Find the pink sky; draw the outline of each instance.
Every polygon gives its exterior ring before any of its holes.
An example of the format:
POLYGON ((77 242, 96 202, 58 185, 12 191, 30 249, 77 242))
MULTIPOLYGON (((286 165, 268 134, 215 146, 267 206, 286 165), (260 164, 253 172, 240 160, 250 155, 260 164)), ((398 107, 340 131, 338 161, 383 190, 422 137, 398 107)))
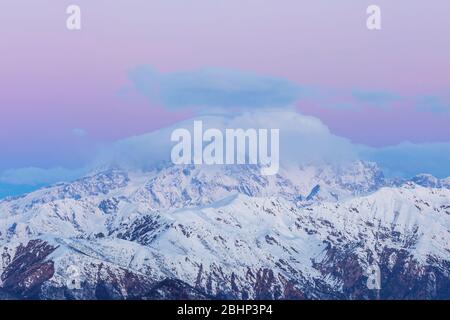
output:
POLYGON ((414 100, 423 95, 437 96, 450 91, 450 43, 448 39, 450 4, 447 0, 424 1, 420 0, 375 1, 355 0, 332 1, 268 0, 141 0, 95 1, 3 0, 0 12, 0 103, 2 114, 0 118, 0 146, 4 156, 0 163, 0 168, 30 166, 77 165, 85 161, 98 145, 129 136, 141 134, 169 124, 189 115, 189 111, 171 112, 160 106, 149 105, 143 98, 123 99, 119 96, 120 89, 129 83, 128 74, 131 69, 142 64, 150 65, 162 72, 187 71, 210 67, 238 70, 282 78, 302 86, 330 88, 348 93, 357 90, 392 92, 406 98, 389 109, 367 106, 345 109, 331 108, 299 101, 298 107, 301 112, 319 117, 333 132, 357 142, 378 146, 395 144, 408 140, 415 142, 449 141, 450 137, 450 111, 443 113, 417 111, 414 100), (79 4, 82 10, 82 30, 74 32, 65 29, 65 10, 68 4, 79 4), (368 31, 366 27, 366 9, 369 4, 379 4, 382 10, 382 31, 368 31), (86 130, 86 137, 73 136, 75 128, 86 130))

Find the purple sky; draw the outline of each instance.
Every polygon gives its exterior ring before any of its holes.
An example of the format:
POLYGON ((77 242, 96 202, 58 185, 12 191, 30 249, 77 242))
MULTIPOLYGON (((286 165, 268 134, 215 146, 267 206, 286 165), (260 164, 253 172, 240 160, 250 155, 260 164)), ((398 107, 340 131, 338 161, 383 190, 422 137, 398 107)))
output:
POLYGON ((300 99, 296 104, 300 112, 320 118, 334 133, 348 138, 355 142, 376 146, 386 146, 404 142, 446 142, 450 140, 450 19, 450 2, 446 0, 427 1, 421 0, 345 0, 339 1, 313 0, 117 0, 113 1, 87 0, 3 0, 0 6, 0 145, 2 152, 0 170, 30 166, 46 167, 59 166, 75 167, 83 164, 97 147, 115 140, 144 133, 190 116, 190 110, 171 111, 161 105, 153 105, 138 95, 124 98, 122 89, 130 85, 129 72, 138 65, 149 65, 162 73, 196 70, 209 67, 236 70, 282 78, 305 87, 319 88, 319 92, 335 92, 325 97, 300 99), (82 31, 68 31, 65 26, 65 9, 70 4, 79 4, 82 10, 82 31), (378 4, 382 10, 382 31, 369 31, 366 27, 366 9, 369 4, 378 4), (398 97, 389 103, 354 98, 353 92, 374 92, 398 97))

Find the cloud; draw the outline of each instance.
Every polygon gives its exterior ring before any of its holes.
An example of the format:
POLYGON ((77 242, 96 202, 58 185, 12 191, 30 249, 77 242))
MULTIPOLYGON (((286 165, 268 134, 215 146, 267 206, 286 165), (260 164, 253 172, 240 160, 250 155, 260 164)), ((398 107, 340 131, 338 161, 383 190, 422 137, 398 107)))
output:
MULTIPOLYGON (((97 155, 94 160, 85 167, 74 170, 60 167, 47 169, 31 167, 4 171, 0 176, 0 187, 10 186, 11 190, 17 188, 30 191, 28 186, 38 187, 55 183, 61 181, 70 181, 96 170, 113 166, 131 170, 147 170, 153 168, 163 162, 170 161, 171 148, 175 143, 171 142, 170 137, 173 130, 179 128, 186 128, 192 132, 194 120, 203 120, 204 129, 215 128, 223 130, 227 128, 253 128, 280 129, 280 161, 282 166, 309 164, 331 163, 339 165, 350 161, 361 160, 372 161, 378 163, 387 176, 408 178, 420 173, 430 173, 438 177, 445 177, 450 176, 450 143, 417 144, 405 143, 399 145, 381 148, 376 148, 354 144, 347 139, 335 135, 317 118, 300 114, 290 109, 284 110, 268 110, 246 111, 238 114, 209 116, 201 115, 180 122, 168 127, 146 134, 117 141, 103 148, 97 155)), ((13 194, 3 190, 3 195, 13 194)))
POLYGON ((399 95, 388 91, 376 91, 355 89, 353 90, 346 90, 317 86, 302 86, 301 88, 299 101, 305 102, 323 108, 342 110, 353 110, 355 111, 363 107, 373 107, 386 108, 391 107, 393 103, 407 100, 399 95))
POLYGON ((225 108, 264 108, 283 107, 295 103, 300 95, 300 86, 287 80, 274 77, 264 76, 224 69, 207 69, 192 71, 168 73, 160 73, 147 66, 142 66, 133 70, 130 74, 130 78, 136 90, 153 101, 175 110, 192 107, 225 108))
POLYGON ((282 164, 289 165, 320 163, 334 163, 336 164, 357 159, 357 154, 353 146, 349 140, 335 135, 330 132, 329 128, 325 125, 317 118, 300 114, 292 110, 282 111, 270 110, 256 113, 245 113, 235 117, 227 124, 231 128, 275 128, 280 129, 280 160, 282 164))
POLYGON ((358 147, 361 158, 378 163, 386 175, 392 177, 402 177, 407 178, 422 173, 430 173, 438 177, 442 178, 450 176, 450 143, 433 143, 415 144, 410 142, 406 142, 398 145, 379 148, 372 148, 361 146, 358 147))
POLYGON ((9 196, 14 196, 23 194, 34 191, 35 190, 40 187, 44 187, 46 185, 35 185, 31 186, 25 185, 20 185, 4 184, 0 183, 0 199, 2 199, 9 196))
POLYGON ((353 146, 349 140, 333 135, 325 125, 318 119, 313 117, 303 115, 288 109, 283 111, 263 110, 252 112, 245 112, 231 116, 197 116, 174 125, 154 132, 118 141, 104 150, 96 162, 98 167, 103 167, 112 165, 130 169, 139 169, 146 170, 153 167, 158 163, 170 160, 171 149, 175 143, 170 140, 171 133, 178 128, 184 128, 192 132, 194 120, 201 120, 203 124, 203 129, 215 128, 223 131, 228 128, 235 129, 239 128, 246 129, 280 129, 280 162, 285 165, 319 163, 325 162, 336 163, 357 159, 357 155, 353 146))
POLYGON ((416 103, 418 111, 442 113, 450 113, 450 93, 442 93, 435 95, 419 96, 403 96, 397 93, 386 90, 378 90, 360 89, 346 90, 331 88, 323 86, 310 86, 271 76, 255 74, 227 69, 215 68, 167 73, 162 73, 149 66, 138 66, 128 74, 133 86, 122 88, 121 93, 124 96, 130 95, 130 90, 144 96, 153 103, 158 104, 173 111, 179 111, 188 108, 202 114, 248 110, 264 109, 285 108, 301 102, 324 108, 350 110, 357 110, 365 107, 384 108, 382 109, 392 108, 396 103, 407 104, 416 103))
MULTIPOLYGON (((160 73, 149 67, 142 66, 133 70, 130 75, 134 90, 151 100, 175 111, 193 107, 198 110, 195 117, 150 133, 121 140, 105 146, 96 154, 95 159, 82 168, 72 170, 63 167, 49 168, 30 167, 6 170, 0 173, 0 195, 5 193, 5 186, 22 190, 63 181, 73 180, 96 169, 111 166, 118 166, 128 169, 147 170, 164 161, 169 161, 172 145, 170 135, 175 128, 186 128, 192 130, 193 120, 202 120, 206 130, 208 127, 221 129, 232 128, 280 128, 280 160, 282 165, 312 164, 321 162, 338 163, 360 159, 377 162, 388 176, 408 177, 425 172, 441 177, 450 176, 450 143, 420 144, 405 143, 395 146, 376 148, 354 144, 347 139, 334 135, 319 119, 297 113, 292 106, 299 101, 310 102, 321 107, 355 109, 365 105, 388 106, 400 99, 405 99, 391 92, 356 90, 349 92, 321 87, 312 87, 300 86, 289 81, 273 77, 222 69, 213 69, 168 73, 160 73), (218 110, 222 111, 219 115, 211 116, 218 110)), ((450 114, 449 109, 450 94, 446 96, 441 94, 420 97, 417 101, 418 110, 423 111, 450 114)), ((71 133, 79 138, 88 135, 84 129, 74 128, 71 133)))
POLYGON ((361 90, 353 90, 352 95, 356 102, 362 103, 370 106, 379 107, 387 107, 391 103, 398 101, 403 98, 398 95, 394 93, 386 91, 375 91, 361 90))
POLYGON ((149 169, 159 162, 170 161, 170 152, 173 145, 170 141, 170 136, 173 130, 179 128, 185 128, 192 132, 194 120, 202 120, 205 130, 209 128, 217 128, 221 130, 228 128, 253 128, 280 129, 280 161, 282 165, 291 165, 329 163, 338 164, 358 160, 372 161, 377 163, 388 177, 399 177, 408 178, 421 173, 430 173, 439 177, 450 177, 450 143, 440 143, 416 144, 408 142, 397 145, 380 148, 376 148, 352 143, 350 140, 335 135, 318 118, 303 115, 291 109, 285 110, 271 110, 247 111, 234 115, 196 116, 154 132, 118 141, 104 151, 102 156, 98 158, 97 165, 102 166, 115 165, 130 169, 149 169))
POLYGON ((425 95, 418 98, 416 105, 416 110, 422 112, 432 112, 430 113, 449 115, 450 117, 450 95, 446 97, 446 96, 425 95))
POLYGON ((62 181, 68 181, 76 178, 85 173, 86 169, 85 168, 75 169, 73 170, 60 167, 52 168, 48 169, 33 167, 24 167, 26 168, 12 169, 4 171, 0 174, 0 183, 4 184, 15 185, 21 185, 34 186, 46 184, 50 184, 62 181))

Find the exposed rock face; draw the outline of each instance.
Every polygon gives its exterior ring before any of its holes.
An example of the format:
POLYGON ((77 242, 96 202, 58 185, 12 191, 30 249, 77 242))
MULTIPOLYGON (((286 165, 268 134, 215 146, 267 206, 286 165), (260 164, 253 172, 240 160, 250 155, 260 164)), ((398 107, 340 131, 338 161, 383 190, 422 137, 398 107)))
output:
POLYGON ((30 240, 26 246, 20 245, 17 249, 14 257, 12 260, 6 267, 1 275, 1 279, 3 283, 3 290, 16 296, 22 297, 26 299, 31 298, 38 299, 42 284, 53 276, 54 272, 54 265, 53 261, 45 261, 48 255, 56 249, 44 241, 38 240, 30 240))
POLYGON ((214 297, 206 295, 205 293, 198 289, 194 288, 180 280, 176 279, 166 279, 159 282, 153 286, 149 292, 144 295, 143 299, 164 300, 198 300, 213 299, 214 297))

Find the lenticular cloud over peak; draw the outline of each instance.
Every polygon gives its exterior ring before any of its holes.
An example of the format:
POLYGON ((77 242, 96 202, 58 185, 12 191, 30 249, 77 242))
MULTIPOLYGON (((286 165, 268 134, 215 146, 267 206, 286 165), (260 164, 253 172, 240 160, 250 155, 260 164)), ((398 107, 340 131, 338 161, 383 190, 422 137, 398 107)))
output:
POLYGON ((136 90, 153 101, 159 102, 168 107, 176 110, 192 107, 206 108, 206 112, 210 111, 215 108, 235 109, 244 108, 256 109, 263 108, 283 107, 294 103, 299 98, 300 87, 294 83, 280 78, 226 69, 212 68, 189 71, 166 73, 161 73, 148 66, 140 66, 130 72, 130 78, 136 90))
MULTIPOLYGON (((265 303, 222 303, 235 315, 258 315, 275 316, 280 308, 268 300, 450 299, 450 44, 448 40, 450 1, 382 0, 370 5, 360 0, 333 1, 265 0, 153 0, 77 1, 73 4, 47 0, 16 0, 0 5, 1 52, 0 69, 0 299, 161 300, 257 300, 265 303)), ((214 318, 215 308, 184 301, 178 310, 161 310, 169 314, 214 318)))

